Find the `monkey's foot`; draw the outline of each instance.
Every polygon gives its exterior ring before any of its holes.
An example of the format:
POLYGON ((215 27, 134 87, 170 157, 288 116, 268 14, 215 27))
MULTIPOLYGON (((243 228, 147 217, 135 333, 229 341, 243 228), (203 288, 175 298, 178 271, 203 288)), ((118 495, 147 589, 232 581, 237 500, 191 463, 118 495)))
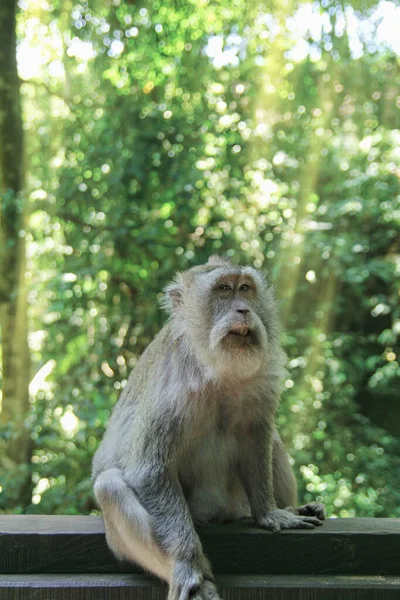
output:
POLYGON ((173 573, 167 600, 218 600, 218 595, 213 584, 214 579, 208 559, 204 555, 200 555, 197 560, 191 562, 181 561, 176 561, 173 568, 173 573), (213 587, 216 595, 212 596, 210 591, 213 587), (208 595, 203 595, 207 592, 208 595))
POLYGON ((268 530, 275 532, 285 529, 313 529, 314 527, 322 525, 322 521, 318 518, 314 516, 304 516, 300 514, 294 514, 288 510, 278 509, 273 509, 257 520, 257 525, 268 530))
POLYGON ((296 514, 304 516, 312 516, 316 517, 321 520, 324 520, 326 517, 326 513, 324 504, 317 502, 312 502, 295 509, 296 514))
POLYGON ((192 600, 221 600, 219 595, 215 586, 211 581, 205 580, 202 584, 197 592, 192 596, 192 600))

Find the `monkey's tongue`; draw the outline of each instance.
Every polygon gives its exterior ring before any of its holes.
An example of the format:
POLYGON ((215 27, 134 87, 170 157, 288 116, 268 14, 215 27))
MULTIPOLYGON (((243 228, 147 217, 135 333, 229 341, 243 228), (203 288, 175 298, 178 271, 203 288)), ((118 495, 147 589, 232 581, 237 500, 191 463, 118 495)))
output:
POLYGON ((229 333, 237 335, 245 336, 247 335, 249 331, 247 327, 236 327, 229 332, 229 333))

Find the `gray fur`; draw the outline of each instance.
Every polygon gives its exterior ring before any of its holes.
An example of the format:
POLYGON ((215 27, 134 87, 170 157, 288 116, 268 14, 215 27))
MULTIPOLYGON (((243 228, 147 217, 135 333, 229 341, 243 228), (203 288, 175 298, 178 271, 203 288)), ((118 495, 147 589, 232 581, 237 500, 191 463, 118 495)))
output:
POLYGON ((315 515, 324 517, 320 505, 283 510, 285 506, 295 504, 296 492, 295 480, 274 423, 275 413, 285 372, 285 355, 280 345, 280 332, 276 306, 272 290, 258 271, 249 267, 235 267, 223 259, 213 256, 207 264, 177 275, 173 283, 166 288, 163 304, 170 314, 170 319, 143 354, 128 381, 114 410, 106 433, 93 461, 94 493, 103 513, 108 543, 118 557, 134 561, 170 583, 169 600, 218 600, 211 570, 194 527, 194 522, 225 521, 252 515, 258 525, 276 531, 285 528, 312 527, 322 523, 315 515))

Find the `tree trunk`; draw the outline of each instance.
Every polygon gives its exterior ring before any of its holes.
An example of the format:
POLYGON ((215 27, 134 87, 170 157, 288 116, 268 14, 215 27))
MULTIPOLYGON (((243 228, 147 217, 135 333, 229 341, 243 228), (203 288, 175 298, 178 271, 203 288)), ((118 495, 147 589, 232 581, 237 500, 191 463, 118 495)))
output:
POLYGON ((22 196, 23 183, 23 136, 19 82, 16 59, 16 0, 0 0, 0 205, 0 326, 2 338, 2 400, 0 412, 0 467, 1 479, 10 480, 13 473, 12 486, 0 495, 0 506, 9 509, 17 507, 22 508, 30 502, 30 488, 29 467, 31 456, 31 439, 26 423, 29 406, 29 356, 27 338, 27 303, 25 283, 24 201, 22 196))

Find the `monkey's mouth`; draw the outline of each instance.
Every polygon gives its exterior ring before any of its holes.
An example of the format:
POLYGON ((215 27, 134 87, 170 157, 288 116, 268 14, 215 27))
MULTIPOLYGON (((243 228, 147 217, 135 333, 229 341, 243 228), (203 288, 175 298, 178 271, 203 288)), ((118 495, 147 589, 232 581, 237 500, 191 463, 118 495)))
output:
POLYGON ((226 335, 225 339, 230 346, 241 348, 253 346, 258 345, 259 342, 257 332, 256 330, 242 323, 236 323, 231 326, 226 335))
POLYGON ((244 326, 237 326, 239 327, 235 327, 229 331, 229 335, 232 335, 241 337, 245 337, 249 335, 249 328, 244 326))

